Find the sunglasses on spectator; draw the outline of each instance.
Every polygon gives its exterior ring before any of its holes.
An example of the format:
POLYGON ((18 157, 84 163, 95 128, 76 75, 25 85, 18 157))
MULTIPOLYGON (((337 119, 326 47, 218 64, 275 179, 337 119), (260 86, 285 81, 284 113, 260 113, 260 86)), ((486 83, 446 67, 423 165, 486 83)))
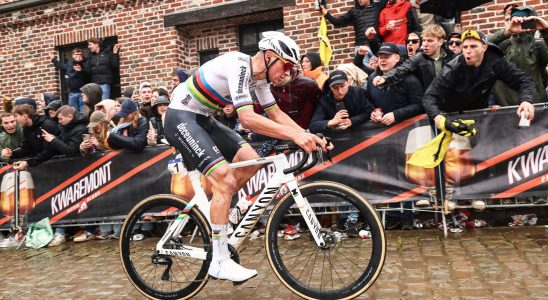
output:
POLYGON ((462 43, 462 41, 458 40, 452 40, 454 41, 449 41, 448 45, 449 43, 449 45, 453 45, 453 44, 457 46, 460 46, 462 43))
POLYGON ((419 43, 419 39, 407 39, 407 44, 411 43, 413 44, 417 44, 419 43))

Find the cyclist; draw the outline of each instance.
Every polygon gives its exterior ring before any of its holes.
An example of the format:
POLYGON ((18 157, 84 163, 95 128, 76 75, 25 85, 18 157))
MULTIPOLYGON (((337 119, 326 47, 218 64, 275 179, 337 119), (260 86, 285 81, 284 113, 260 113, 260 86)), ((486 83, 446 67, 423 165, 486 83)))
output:
POLYGON ((256 270, 246 269, 230 259, 227 232, 229 210, 233 194, 257 171, 258 167, 241 168, 234 171, 226 162, 235 162, 260 158, 254 149, 237 134, 214 119, 211 114, 229 104, 233 104, 243 127, 258 133, 280 139, 291 140, 308 153, 316 150, 316 143, 325 147, 325 141, 305 131, 278 108, 269 88, 269 83, 280 84, 290 74, 290 70, 300 62, 298 45, 290 38, 279 32, 264 32, 264 37, 259 43, 259 52, 252 57, 239 52, 229 52, 210 61, 200 67, 184 84, 180 84, 174 91, 165 119, 165 138, 182 153, 184 160, 203 174, 212 186, 213 194, 210 213, 211 219, 213 252, 211 264, 208 273, 214 278, 232 281, 236 283, 243 282, 257 275, 256 270), (262 107, 267 112, 269 119, 254 113, 252 99, 250 93, 254 90, 262 107))

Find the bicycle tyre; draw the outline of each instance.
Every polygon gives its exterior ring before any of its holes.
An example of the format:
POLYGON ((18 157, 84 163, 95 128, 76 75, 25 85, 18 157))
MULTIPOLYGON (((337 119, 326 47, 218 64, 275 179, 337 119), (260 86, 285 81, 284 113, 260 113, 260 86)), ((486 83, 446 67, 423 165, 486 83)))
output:
MULTIPOLYGON (((283 222, 290 220, 292 215, 302 216, 295 203, 292 193, 287 193, 274 208, 269 218, 266 230, 265 246, 270 265, 281 282, 294 293, 304 298, 311 299, 350 299, 358 296, 370 288, 378 277, 382 269, 386 254, 386 241, 382 224, 374 208, 361 196, 354 190, 346 186, 333 182, 319 181, 306 184, 299 187, 301 194, 313 205, 324 201, 328 204, 335 199, 340 198, 342 202, 354 207, 358 214, 363 226, 367 224, 371 234, 369 239, 362 239, 358 237, 353 239, 341 239, 337 242, 333 243, 333 247, 327 250, 319 248, 311 235, 305 231, 297 241, 295 248, 291 249, 291 241, 285 241, 278 234, 279 229, 283 222), (355 252, 357 256, 344 254, 348 251, 353 252, 355 245, 365 250, 361 251, 371 253, 362 257, 360 252, 355 252), (347 271, 348 265, 357 264, 368 258, 369 262, 363 262, 361 266, 356 266, 357 270, 353 272, 347 271), (313 261, 305 259, 309 248, 316 255, 313 261), (326 288, 323 285, 324 278, 328 279, 329 272, 331 272, 331 285, 326 288), (319 277, 320 287, 315 287, 311 279, 319 277), (324 255, 324 266, 317 262, 316 257, 324 255), (340 263, 346 274, 340 275, 341 271, 333 263, 340 263), (344 282, 345 276, 353 277, 344 282), (305 270, 309 264, 312 270, 305 270), (319 264, 321 270, 314 269, 319 264), (326 267, 325 259, 329 260, 326 267), (306 276, 310 276, 307 283, 306 276), (293 252, 298 254, 293 256, 293 252)), ((333 220, 338 210, 336 203, 331 208, 314 207, 314 211, 320 222, 333 220)), ((335 229, 322 225, 322 233, 336 240, 335 229)))
MULTIPOLYGON (((195 207, 188 213, 189 220, 185 228, 189 226, 196 228, 199 234, 199 238, 208 254, 206 260, 202 260, 196 259, 190 263, 185 263, 181 257, 168 256, 173 260, 179 259, 183 265, 182 268, 177 260, 175 262, 178 266, 178 271, 182 273, 195 273, 189 275, 183 274, 185 279, 191 277, 185 286, 181 286, 178 278, 176 278, 174 271, 175 267, 169 270, 170 277, 175 279, 178 286, 175 290, 167 291, 159 290, 158 287, 144 281, 148 277, 143 275, 136 268, 137 262, 132 261, 132 254, 138 255, 132 252, 132 243, 141 243, 132 240, 133 230, 138 221, 142 219, 144 214, 148 212, 161 210, 166 207, 170 208, 177 212, 169 214, 171 219, 175 218, 186 206, 188 201, 175 195, 163 194, 159 195, 154 195, 143 200, 134 207, 128 215, 125 220, 120 233, 119 248, 123 269, 132 285, 136 288, 144 295, 152 299, 187 299, 192 297, 198 293, 205 285, 208 279, 208 270, 211 259, 210 241, 211 231, 208 221, 200 210, 195 207), (195 265, 198 270, 194 272, 190 270, 189 265, 195 265)), ((168 224, 163 224, 164 229, 161 233, 157 235, 157 239, 161 238, 167 228, 168 224)), ((151 241, 153 247, 151 257, 155 252, 155 247, 158 242, 151 241)), ((142 258, 139 253, 139 258, 148 259, 146 252, 142 258)), ((154 277, 156 277, 157 271, 155 268, 154 277)), ((162 224, 157 221, 155 216, 155 223, 162 224)), ((146 239, 140 242, 148 241, 146 239)))

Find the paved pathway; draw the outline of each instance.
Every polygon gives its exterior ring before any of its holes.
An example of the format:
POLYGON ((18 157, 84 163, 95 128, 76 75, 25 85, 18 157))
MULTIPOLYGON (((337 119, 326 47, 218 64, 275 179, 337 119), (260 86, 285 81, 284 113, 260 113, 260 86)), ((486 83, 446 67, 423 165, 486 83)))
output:
MULTIPOLYGON (((386 264, 379 278, 372 288, 358 299, 543 299, 548 299, 548 229, 540 226, 516 228, 484 228, 451 235, 446 239, 442 238, 442 232, 435 230, 387 231, 388 249, 386 264)), ((68 242, 58 247, 35 250, 0 250, 0 272, 1 276, 0 299, 139 299, 143 298, 129 283, 120 265, 116 241, 91 241, 83 244, 68 242)), ((238 288, 228 283, 210 281, 196 299, 297 299, 280 283, 271 270, 267 260, 261 238, 247 243, 242 252, 243 265, 258 269, 259 276, 238 288)))

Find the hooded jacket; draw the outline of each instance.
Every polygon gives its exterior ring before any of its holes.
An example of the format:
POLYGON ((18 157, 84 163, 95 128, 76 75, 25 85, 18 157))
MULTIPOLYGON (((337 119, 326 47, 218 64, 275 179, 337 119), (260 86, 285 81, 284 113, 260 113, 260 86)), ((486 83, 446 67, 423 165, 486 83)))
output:
POLYGON ((325 16, 327 20, 337 27, 348 26, 346 25, 353 24, 355 32, 355 46, 367 45, 368 41, 365 35, 365 31, 370 27, 378 28, 380 10, 384 7, 387 0, 383 0, 376 2, 372 0, 370 5, 364 7, 359 5, 359 1, 355 0, 355 7, 351 9, 345 14, 338 18, 335 17, 328 12, 325 16))
MULTIPOLYGON (((367 98, 366 92, 364 89, 352 86, 349 86, 348 92, 343 99, 344 104, 352 123, 352 127, 356 127, 366 122, 370 117, 373 107, 367 98)), ((320 99, 319 103, 316 107, 310 123, 309 130, 313 133, 323 132, 331 129, 327 127, 328 122, 334 117, 337 112, 335 104, 336 102, 329 88, 326 83, 325 90, 330 92, 325 93, 320 99)))
POLYGON ((86 95, 89 101, 85 104, 90 108, 89 115, 94 111, 94 108, 97 103, 101 102, 102 96, 102 90, 100 86, 98 84, 94 83, 88 83, 80 88, 80 91, 86 95))
POLYGON ((383 42, 390 42, 399 45, 406 45, 406 40, 409 30, 412 32, 416 30, 416 25, 412 24, 414 20, 411 10, 412 7, 410 2, 404 1, 400 1, 391 4, 390 1, 387 5, 381 12, 379 18, 379 33, 382 38, 383 42), (387 26, 390 21, 394 22, 394 30, 387 30, 387 26))
POLYGON ((432 118, 444 111, 445 112, 458 112, 466 110, 483 109, 489 107, 488 98, 496 80, 501 80, 513 89, 519 92, 519 97, 520 101, 525 101, 532 102, 534 98, 535 88, 533 80, 526 74, 504 58, 501 50, 497 47, 493 45, 489 45, 482 62, 480 68, 474 68, 467 65, 463 55, 459 55, 444 67, 440 76, 436 77, 426 92, 423 98, 423 106, 428 115, 432 118))
POLYGON ((138 122, 138 126, 135 130, 131 125, 128 128, 128 132, 127 136, 117 132, 110 132, 108 139, 108 144, 109 148, 116 149, 128 149, 135 152, 141 152, 147 144, 147 135, 149 128, 149 123, 145 117, 140 116, 138 122))
MULTIPOLYGON (((501 47, 504 51, 506 59, 514 64, 520 69, 531 77, 535 84, 535 96, 533 100, 536 103, 545 102, 546 93, 542 76, 543 72, 546 72, 546 66, 548 63, 548 28, 540 31, 543 41, 535 41, 534 32, 529 32, 511 36, 506 38, 503 28, 489 37, 489 41, 501 47)), ((504 84, 497 83, 495 87, 495 96, 500 106, 508 106, 518 104, 517 93, 504 84)), ((533 8, 528 6, 535 16, 536 14, 533 8)))
POLYGON ((57 123, 48 118, 44 115, 36 115, 31 118, 33 123, 31 126, 27 126, 23 127, 23 133, 24 137, 20 148, 13 151, 12 156, 13 159, 18 158, 37 155, 45 150, 46 144, 45 140, 42 137, 42 133, 41 129, 43 129, 49 133, 56 136, 59 134, 60 129, 57 123))
POLYGON ((114 53, 111 51, 106 49, 102 49, 99 53, 91 53, 90 57, 85 61, 84 67, 85 71, 91 78, 91 82, 99 84, 112 84, 114 80, 114 74, 119 68, 119 55, 114 53))
MULTIPOLYGON (((285 113, 301 127, 305 129, 309 127, 312 116, 321 96, 321 92, 316 82, 309 78, 301 75, 297 72, 293 72, 291 82, 283 87, 276 87, 271 85, 270 91, 276 100, 277 104, 280 108, 285 113)), ((256 111, 259 113, 263 112, 259 105, 255 105, 256 111)))

